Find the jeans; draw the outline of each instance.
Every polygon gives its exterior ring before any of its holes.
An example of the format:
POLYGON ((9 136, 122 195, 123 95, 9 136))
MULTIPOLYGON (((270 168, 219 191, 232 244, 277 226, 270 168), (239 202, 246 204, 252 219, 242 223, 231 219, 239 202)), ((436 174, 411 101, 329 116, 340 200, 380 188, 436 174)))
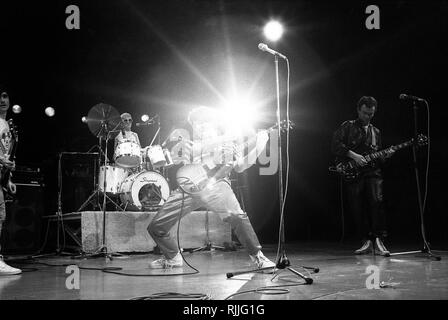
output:
POLYGON ((383 239, 387 236, 385 212, 383 206, 383 179, 379 176, 367 176, 365 177, 361 177, 360 179, 346 184, 346 188, 349 208, 353 215, 355 223, 357 236, 364 241, 368 239, 373 239, 377 237, 383 239))
POLYGON ((178 252, 177 242, 170 232, 172 228, 179 219, 180 214, 183 217, 192 211, 203 207, 218 214, 223 221, 229 222, 237 238, 246 249, 250 255, 255 255, 261 248, 260 244, 247 215, 241 208, 229 183, 225 180, 220 180, 209 188, 196 195, 185 194, 181 190, 177 189, 172 193, 153 219, 148 227, 148 231, 167 259, 172 259, 178 252))

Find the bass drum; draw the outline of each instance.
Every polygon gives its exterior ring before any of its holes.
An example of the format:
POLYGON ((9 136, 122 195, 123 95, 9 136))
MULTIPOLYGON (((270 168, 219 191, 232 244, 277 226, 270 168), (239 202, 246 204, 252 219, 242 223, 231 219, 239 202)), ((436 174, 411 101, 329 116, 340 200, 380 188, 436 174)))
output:
POLYGON ((170 194, 170 190, 169 185, 165 178, 159 173, 152 171, 146 171, 134 174, 126 178, 120 186, 120 199, 126 210, 151 211, 157 210, 168 198, 170 194))

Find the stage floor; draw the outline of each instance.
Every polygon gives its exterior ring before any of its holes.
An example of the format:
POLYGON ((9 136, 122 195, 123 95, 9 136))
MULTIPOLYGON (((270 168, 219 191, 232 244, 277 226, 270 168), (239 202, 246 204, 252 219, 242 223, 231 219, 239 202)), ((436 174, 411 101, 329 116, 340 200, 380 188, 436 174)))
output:
MULTIPOLYGON (((379 299, 383 300, 404 299, 448 299, 448 252, 432 250, 442 257, 441 261, 430 260, 425 254, 398 255, 386 258, 372 255, 356 256, 352 254, 354 245, 332 243, 296 243, 285 246, 293 269, 313 279, 313 284, 305 285, 303 279, 285 268, 274 274, 246 273, 229 278, 225 277, 228 272, 251 270, 251 261, 242 248, 235 251, 211 251, 185 252, 184 256, 188 263, 199 270, 198 274, 182 275, 172 275, 181 272, 189 273, 195 271, 185 264, 183 268, 177 268, 173 270, 152 270, 147 268, 148 262, 161 256, 154 254, 131 254, 107 260, 103 257, 75 259, 65 256, 49 256, 36 258, 32 261, 9 260, 16 257, 8 257, 9 264, 23 269, 23 274, 15 276, 0 276, 0 300, 55 300, 106 300, 113 299, 126 300, 139 297, 153 297, 163 293, 202 294, 213 300, 297 300, 324 299, 338 300, 357 299, 379 299), (114 274, 92 269, 114 267, 123 269, 109 271, 133 275, 114 274), (79 265, 79 279, 71 268, 67 269, 66 265, 79 265), (300 266, 319 267, 317 274, 300 266), (252 290, 274 286, 276 290, 252 291, 252 290), (381 284, 379 289, 371 288, 381 284), (375 278, 377 270, 380 278, 375 278), (79 282, 79 289, 75 288, 79 282)), ((265 245, 263 250, 266 256, 274 260, 276 256, 276 245, 265 245)), ((411 246, 401 246, 396 252, 419 249, 411 246)))

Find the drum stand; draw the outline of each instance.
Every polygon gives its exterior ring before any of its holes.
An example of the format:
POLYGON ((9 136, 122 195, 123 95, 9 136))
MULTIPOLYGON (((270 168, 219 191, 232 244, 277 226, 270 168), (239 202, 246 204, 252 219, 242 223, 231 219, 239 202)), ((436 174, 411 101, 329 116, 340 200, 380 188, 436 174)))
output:
MULTIPOLYGON (((79 258, 94 257, 92 258, 104 256, 107 259, 113 260, 112 259, 113 256, 122 256, 118 254, 109 253, 107 249, 106 240, 106 208, 107 200, 111 201, 114 205, 118 205, 110 199, 107 195, 105 191, 107 186, 106 175, 106 169, 108 165, 108 159, 107 155, 108 151, 108 144, 111 132, 115 132, 115 131, 120 124, 120 122, 113 130, 109 131, 106 135, 104 157, 104 164, 105 168, 104 173, 103 189, 104 191, 102 195, 103 197, 102 214, 103 220, 102 239, 102 243, 100 247, 93 253, 87 254, 83 254, 75 258, 79 258)), ((104 120, 102 123, 102 129, 98 135, 100 140, 100 147, 101 145, 101 134, 102 130, 107 131, 107 125, 104 120)), ((99 193, 99 187, 97 191, 99 193)))
MULTIPOLYGON (((85 202, 82 204, 76 212, 81 212, 87 205, 92 203, 93 200, 93 210, 97 209, 95 208, 100 208, 101 211, 103 211, 101 204, 99 202, 103 192, 100 191, 99 182, 96 181, 97 177, 97 175, 95 171, 94 180, 94 187, 95 189, 85 202)), ((101 143, 102 139, 100 135, 99 140, 99 144, 92 147, 89 151, 90 151, 95 148, 99 148, 101 155, 103 155, 105 159, 107 159, 107 155, 105 154, 101 148, 102 142, 101 143)), ((115 202, 105 193, 107 200, 113 204, 117 210, 123 211, 123 210, 120 205, 119 205, 115 202)), ((100 160, 101 156, 99 154, 97 166, 99 170, 101 167, 100 163, 102 161, 100 160)), ((105 175, 107 168, 107 164, 105 163, 105 175)))

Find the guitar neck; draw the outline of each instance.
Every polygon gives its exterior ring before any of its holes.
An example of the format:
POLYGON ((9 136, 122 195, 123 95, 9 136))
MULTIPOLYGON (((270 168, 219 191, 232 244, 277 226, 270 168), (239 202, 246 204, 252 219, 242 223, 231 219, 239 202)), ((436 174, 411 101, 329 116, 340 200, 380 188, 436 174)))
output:
POLYGON ((409 141, 393 146, 390 147, 377 152, 372 153, 365 156, 364 156, 367 161, 370 162, 386 156, 389 151, 393 150, 397 151, 404 148, 409 147, 411 144, 412 146, 412 141, 409 141))

